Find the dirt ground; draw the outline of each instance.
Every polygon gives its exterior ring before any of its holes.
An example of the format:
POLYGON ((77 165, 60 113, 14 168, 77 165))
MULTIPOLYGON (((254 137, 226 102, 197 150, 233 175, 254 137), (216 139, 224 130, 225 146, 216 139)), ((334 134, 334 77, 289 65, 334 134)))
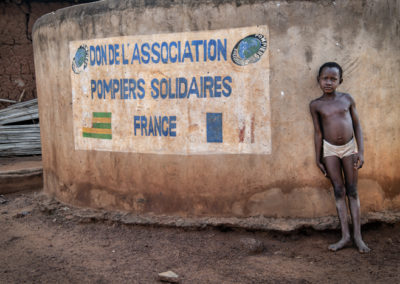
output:
POLYGON ((363 226, 364 239, 372 249, 372 253, 361 255, 352 245, 336 253, 328 251, 327 246, 339 238, 339 231, 317 231, 305 229, 289 233, 241 230, 224 227, 218 228, 190 229, 149 226, 126 225, 116 222, 98 222, 94 220, 74 217, 73 211, 79 209, 61 204, 56 209, 42 208, 46 197, 39 191, 5 194, 0 199, 0 283, 158 283, 158 273, 171 270, 179 275, 181 283, 361 283, 400 283, 400 224, 390 224, 374 223, 363 226))

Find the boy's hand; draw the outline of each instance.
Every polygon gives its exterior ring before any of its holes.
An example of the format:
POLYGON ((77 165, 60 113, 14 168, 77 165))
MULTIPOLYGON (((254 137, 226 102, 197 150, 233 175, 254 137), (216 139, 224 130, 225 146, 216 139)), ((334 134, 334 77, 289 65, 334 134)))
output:
POLYGON ((317 165, 321 171, 324 175, 324 176, 328 178, 328 176, 324 165, 322 164, 324 163, 318 162, 317 161, 317 165))
POLYGON ((354 169, 355 169, 359 170, 358 169, 362 168, 362 167, 364 163, 364 158, 363 154, 359 153, 357 153, 355 154, 354 165, 354 169))

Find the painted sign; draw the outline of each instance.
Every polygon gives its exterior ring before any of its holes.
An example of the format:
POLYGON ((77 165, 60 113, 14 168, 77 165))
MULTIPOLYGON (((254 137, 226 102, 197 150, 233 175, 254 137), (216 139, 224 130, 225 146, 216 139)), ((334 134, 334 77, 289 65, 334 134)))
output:
POLYGON ((167 154, 215 154, 232 153, 271 154, 270 104, 269 91, 269 48, 268 29, 265 25, 234 29, 166 34, 129 36, 70 42, 70 51, 74 138, 76 150, 91 150, 167 154))

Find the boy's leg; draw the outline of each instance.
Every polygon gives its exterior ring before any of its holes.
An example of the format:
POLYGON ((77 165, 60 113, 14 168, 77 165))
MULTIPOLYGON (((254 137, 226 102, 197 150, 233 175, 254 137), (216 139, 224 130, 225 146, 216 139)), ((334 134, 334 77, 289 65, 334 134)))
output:
POLYGON ((350 240, 350 236, 347 217, 347 207, 345 197, 345 188, 342 175, 341 162, 339 158, 335 156, 329 156, 324 158, 324 163, 329 177, 333 186, 336 203, 336 206, 341 227, 342 237, 340 241, 336 243, 329 246, 329 250, 336 251, 344 247, 350 240))
POLYGON ((358 171, 354 167, 354 160, 355 156, 351 155, 343 158, 342 161, 346 187, 346 194, 348 198, 352 219, 354 240, 360 252, 364 253, 371 251, 363 241, 361 234, 360 209, 360 204, 357 189, 358 171))

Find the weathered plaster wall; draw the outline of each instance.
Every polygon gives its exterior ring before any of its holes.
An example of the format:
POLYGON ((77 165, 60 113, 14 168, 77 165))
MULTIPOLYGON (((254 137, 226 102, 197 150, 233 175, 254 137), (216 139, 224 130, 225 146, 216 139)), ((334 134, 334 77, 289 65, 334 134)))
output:
POLYGON ((83 206, 160 214, 207 216, 241 216, 315 217, 335 214, 334 201, 330 186, 315 165, 312 124, 308 108, 309 101, 321 94, 316 82, 316 72, 324 61, 338 61, 344 68, 344 81, 339 90, 351 93, 356 101, 365 139, 365 164, 359 175, 359 193, 363 212, 369 211, 400 210, 400 121, 399 117, 400 97, 398 93, 400 70, 400 1, 204 1, 188 1, 106 1, 64 9, 40 18, 35 24, 33 37, 41 126, 45 191, 63 201, 83 206), (69 52, 69 41, 120 36, 222 29, 268 24, 270 31, 270 85, 272 136, 272 153, 268 155, 162 155, 74 150, 69 52))

